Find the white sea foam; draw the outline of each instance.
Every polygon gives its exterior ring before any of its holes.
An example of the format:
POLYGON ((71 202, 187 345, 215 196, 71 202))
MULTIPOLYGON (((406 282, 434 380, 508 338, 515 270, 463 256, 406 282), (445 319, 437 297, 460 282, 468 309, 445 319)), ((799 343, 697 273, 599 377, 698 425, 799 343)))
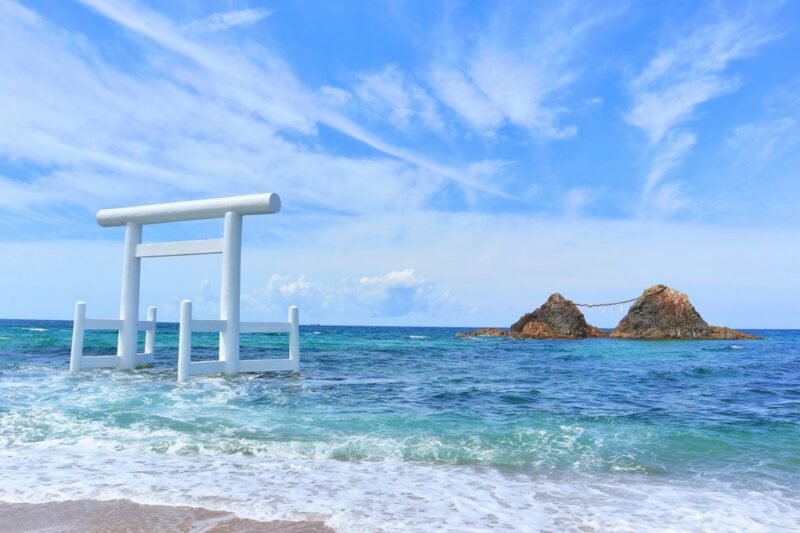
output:
POLYGON ((426 339, 430 337, 423 335, 422 335, 409 335, 408 338, 413 339, 426 339))
POLYGON ((35 327, 27 327, 23 328, 20 328, 27 331, 31 331, 38 332, 48 331, 48 329, 47 328, 35 327))
POLYGON ((232 511, 243 517, 264 520, 321 519, 338 531, 611 531, 791 531, 800 519, 800 502, 795 495, 739 489, 709 482, 680 482, 626 475, 584 475, 542 476, 506 475, 494 469, 412 463, 397 459, 369 462, 348 462, 329 459, 188 455, 176 453, 149 453, 79 442, 72 445, 7 446, 0 450, 0 500, 19 502, 60 501, 81 498, 106 499, 127 498, 140 503, 202 506, 210 509, 232 511))

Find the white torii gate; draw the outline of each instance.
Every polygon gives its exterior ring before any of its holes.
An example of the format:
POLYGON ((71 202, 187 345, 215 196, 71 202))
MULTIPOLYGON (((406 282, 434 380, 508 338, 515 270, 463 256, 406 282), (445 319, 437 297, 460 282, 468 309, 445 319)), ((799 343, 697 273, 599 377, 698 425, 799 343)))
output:
POLYGON ((289 307, 289 321, 285 323, 240 322, 240 290, 242 219, 243 215, 272 214, 280 210, 281 203, 277 193, 260 194, 100 210, 97 214, 97 221, 102 227, 126 226, 120 311, 120 319, 86 319, 86 303, 76 302, 70 365, 70 369, 112 367, 128 369, 152 363, 157 309, 149 307, 146 321, 138 321, 141 258, 222 253, 222 276, 219 320, 192 320, 191 301, 183 300, 181 305, 178 364, 178 380, 182 381, 195 374, 223 372, 228 375, 242 371, 299 370, 299 314, 296 306, 289 307), (223 238, 203 240, 142 244, 142 225, 205 219, 224 218, 223 238), (240 360, 240 333, 264 333, 281 332, 289 333, 289 359, 240 360), (83 356, 84 329, 119 330, 117 354, 110 356, 83 356), (191 362, 191 332, 220 332, 219 361, 191 362), (145 353, 137 354, 137 337, 140 330, 146 330, 145 353))

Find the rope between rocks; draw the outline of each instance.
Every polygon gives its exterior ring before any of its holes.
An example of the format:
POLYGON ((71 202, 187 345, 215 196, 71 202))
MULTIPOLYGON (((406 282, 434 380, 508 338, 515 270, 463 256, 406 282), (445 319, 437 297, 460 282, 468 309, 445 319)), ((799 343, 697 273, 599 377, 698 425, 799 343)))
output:
POLYGON ((608 303, 590 304, 571 302, 575 305, 579 307, 600 307, 620 305, 637 301, 641 298, 644 298, 654 296, 664 291, 668 287, 665 287, 652 293, 643 295, 638 297, 622 301, 608 303))

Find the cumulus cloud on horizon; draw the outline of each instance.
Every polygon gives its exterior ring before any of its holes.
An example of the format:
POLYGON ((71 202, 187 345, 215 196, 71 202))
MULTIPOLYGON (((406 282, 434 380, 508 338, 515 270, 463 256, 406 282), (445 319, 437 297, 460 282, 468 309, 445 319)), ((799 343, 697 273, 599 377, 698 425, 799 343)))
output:
POLYGON ((436 315, 441 311, 454 309, 457 304, 450 292, 439 288, 435 282, 421 277, 412 269, 390 271, 383 275, 340 279, 338 283, 327 284, 315 281, 304 275, 295 278, 277 274, 272 275, 265 287, 242 295, 243 306, 251 310, 268 310, 274 312, 286 309, 291 305, 298 305, 307 313, 313 316, 383 317, 399 317, 416 314, 436 315))

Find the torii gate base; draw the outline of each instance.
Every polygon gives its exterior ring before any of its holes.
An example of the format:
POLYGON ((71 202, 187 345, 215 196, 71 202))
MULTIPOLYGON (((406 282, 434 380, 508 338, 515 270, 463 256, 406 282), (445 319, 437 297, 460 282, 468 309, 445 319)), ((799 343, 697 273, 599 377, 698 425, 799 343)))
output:
POLYGON ((141 258, 222 253, 222 284, 219 320, 193 320, 191 301, 185 300, 181 303, 178 363, 178 380, 183 381, 192 375, 223 372, 228 375, 244 372, 279 371, 299 371, 299 314, 296 306, 289 307, 288 323, 240 322, 240 288, 242 215, 277 213, 280 209, 280 198, 274 193, 253 195, 102 210, 97 213, 97 221, 102 226, 126 226, 121 299, 119 319, 86 319, 86 303, 76 303, 70 363, 70 370, 107 367, 128 369, 152 363, 156 324, 156 308, 149 307, 146 321, 138 321, 141 258), (223 239, 142 244, 142 225, 224 217, 223 239), (240 360, 240 333, 279 333, 289 333, 289 359, 240 360), (117 354, 105 356, 83 356, 84 329, 119 330, 117 354), (219 361, 191 362, 191 332, 220 332, 219 361), (137 353, 137 337, 140 330, 146 330, 144 353, 137 353))

